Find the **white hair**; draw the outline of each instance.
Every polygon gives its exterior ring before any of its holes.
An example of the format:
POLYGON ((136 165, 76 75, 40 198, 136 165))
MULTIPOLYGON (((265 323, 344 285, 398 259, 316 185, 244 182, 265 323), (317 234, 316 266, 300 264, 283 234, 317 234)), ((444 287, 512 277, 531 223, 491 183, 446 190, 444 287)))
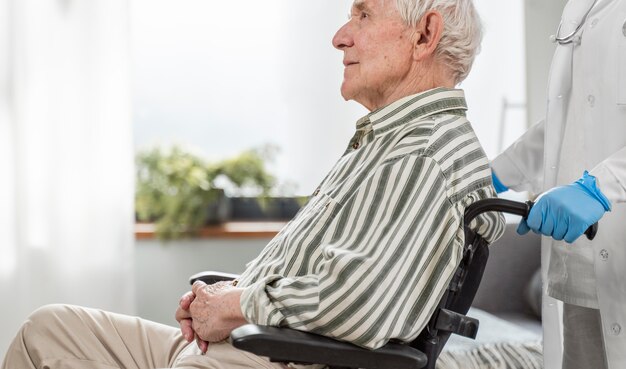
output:
POLYGON ((426 12, 430 10, 437 10, 443 16, 444 28, 441 38, 436 50, 436 56, 452 71, 454 79, 457 84, 464 80, 470 72, 473 62, 480 49, 480 45, 482 38, 482 27, 480 18, 475 8, 472 0, 396 0, 398 10, 405 23, 409 26, 416 26, 426 12))

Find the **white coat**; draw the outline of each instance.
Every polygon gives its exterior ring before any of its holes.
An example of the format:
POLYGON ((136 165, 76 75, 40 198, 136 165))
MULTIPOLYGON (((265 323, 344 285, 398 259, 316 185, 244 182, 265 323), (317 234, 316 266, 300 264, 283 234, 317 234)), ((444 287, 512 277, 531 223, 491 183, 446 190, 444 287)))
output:
MULTIPOLYGON (((582 121, 582 155, 585 165, 598 180, 600 189, 612 203, 612 211, 604 216, 599 223, 599 234, 588 245, 593 248, 596 287, 609 369, 626 369, 626 203, 626 105, 626 0, 599 0, 591 11, 577 34, 576 42, 568 45, 557 45, 552 64, 548 92, 548 108, 545 120, 532 127, 518 140, 492 162, 492 166, 501 181, 510 188, 519 191, 528 191, 537 194, 562 183, 557 183, 557 169, 569 159, 560 156, 564 131, 573 114, 582 121)), ((559 313, 554 299, 544 295, 543 313, 544 335, 544 361, 546 369, 561 368, 561 338, 559 313)), ((594 0, 570 0, 563 12, 561 35, 566 35, 575 30, 594 0)), ((544 237, 542 243, 542 262, 545 279, 550 255, 551 239, 544 237)))

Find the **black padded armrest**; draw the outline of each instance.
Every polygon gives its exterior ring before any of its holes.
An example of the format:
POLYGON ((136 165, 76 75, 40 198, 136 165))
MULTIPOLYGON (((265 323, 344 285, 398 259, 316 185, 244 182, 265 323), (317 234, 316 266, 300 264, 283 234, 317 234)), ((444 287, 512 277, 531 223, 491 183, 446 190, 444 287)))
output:
POLYGON ((383 347, 376 350, 368 350, 348 343, 337 341, 327 337, 292 329, 263 326, 248 324, 233 330, 230 337, 232 345, 243 350, 267 357, 276 362, 291 362, 307 364, 321 364, 338 367, 376 369, 403 368, 423 368, 427 362, 426 355, 420 351, 407 345, 395 343, 389 343, 383 347))
POLYGON ((217 282, 224 281, 230 281, 234 280, 239 277, 237 274, 235 274, 213 271, 204 271, 193 275, 189 278, 189 282, 192 286, 196 280, 200 280, 207 284, 213 284, 217 282))

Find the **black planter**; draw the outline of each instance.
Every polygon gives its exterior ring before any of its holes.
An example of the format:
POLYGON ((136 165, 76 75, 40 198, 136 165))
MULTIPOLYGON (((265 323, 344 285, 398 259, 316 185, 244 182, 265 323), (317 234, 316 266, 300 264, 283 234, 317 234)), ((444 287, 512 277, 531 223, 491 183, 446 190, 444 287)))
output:
POLYGON ((298 198, 290 197, 273 197, 262 199, 254 197, 235 197, 230 198, 231 212, 231 220, 240 221, 249 221, 260 220, 264 221, 271 220, 289 220, 294 217, 301 207, 298 198))
POLYGON ((232 199, 226 196, 223 190, 220 190, 215 200, 208 205, 207 210, 207 217, 206 224, 218 224, 227 221, 232 218, 232 199))

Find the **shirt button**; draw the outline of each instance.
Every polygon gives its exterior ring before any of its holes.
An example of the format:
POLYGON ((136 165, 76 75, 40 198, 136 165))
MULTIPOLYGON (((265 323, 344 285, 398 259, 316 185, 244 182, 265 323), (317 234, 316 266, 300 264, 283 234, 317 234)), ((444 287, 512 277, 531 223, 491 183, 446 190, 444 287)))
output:
POLYGON ((611 330, 613 334, 617 336, 618 335, 621 333, 621 326, 619 324, 615 323, 611 325, 611 330))
POLYGON ((590 27, 594 28, 592 27, 595 27, 598 23, 600 21, 596 18, 597 19, 593 19, 590 25, 590 27))
POLYGON ((320 190, 319 188, 318 188, 314 191, 313 196, 317 196, 319 194, 320 190))
POLYGON ((609 254, 607 250, 606 249, 602 249, 600 252, 601 259, 604 261, 607 261, 609 256, 609 254))
POLYGON ((359 148, 360 147, 360 143, 357 141, 355 142, 354 142, 352 146, 355 150, 359 148))
POLYGON ((595 96, 593 95, 589 95, 587 99, 590 106, 593 107, 595 106, 595 96))

